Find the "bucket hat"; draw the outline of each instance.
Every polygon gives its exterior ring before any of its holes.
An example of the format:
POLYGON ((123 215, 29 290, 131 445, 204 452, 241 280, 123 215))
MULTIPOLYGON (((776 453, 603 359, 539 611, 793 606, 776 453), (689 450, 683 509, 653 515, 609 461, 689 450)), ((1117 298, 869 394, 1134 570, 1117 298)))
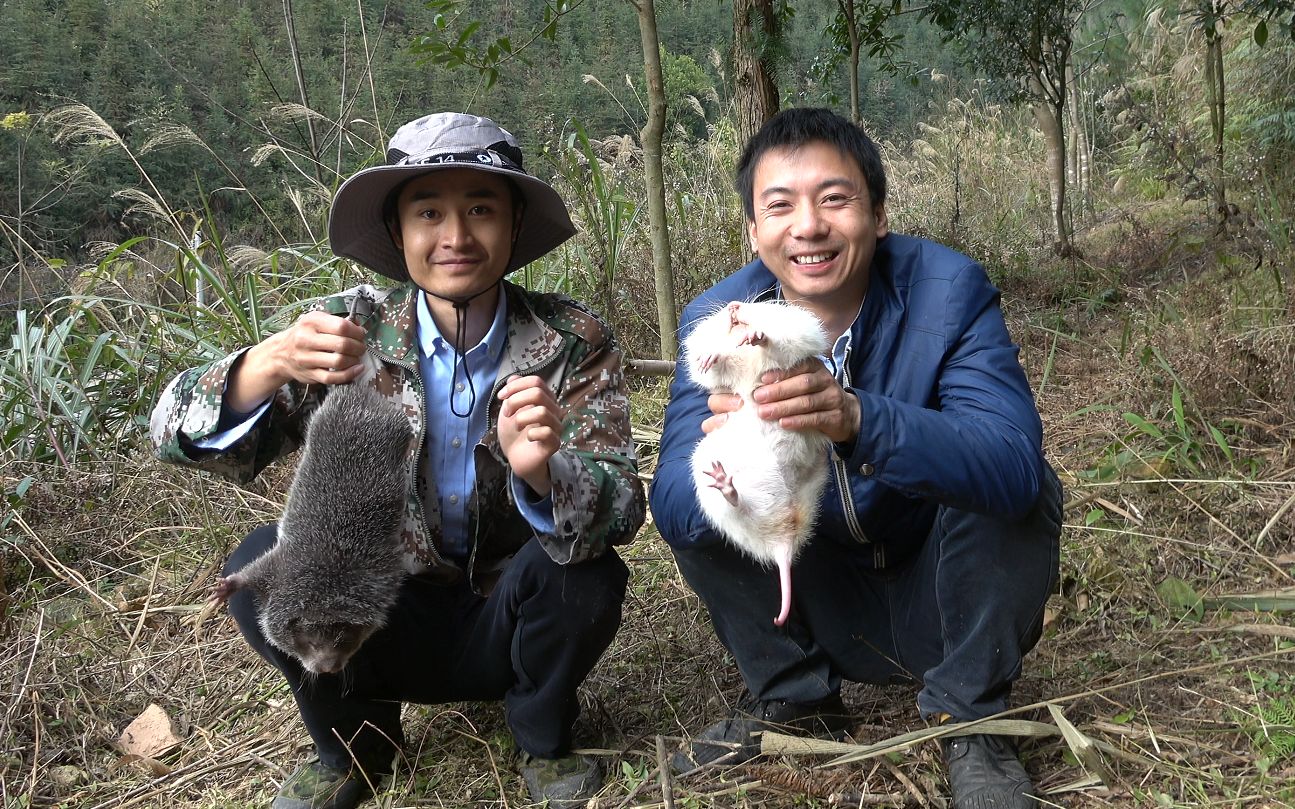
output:
POLYGON ((355 260, 381 274, 402 282, 410 279, 402 253, 393 243, 385 217, 386 202, 391 192, 408 180, 433 171, 458 168, 484 171, 505 176, 517 186, 525 202, 507 273, 520 268, 558 246, 576 233, 566 207, 558 193, 548 184, 524 171, 521 151, 514 136, 486 117, 447 112, 423 116, 400 127, 389 141, 385 164, 362 170, 345 181, 334 198, 328 225, 330 246, 335 254, 355 260))

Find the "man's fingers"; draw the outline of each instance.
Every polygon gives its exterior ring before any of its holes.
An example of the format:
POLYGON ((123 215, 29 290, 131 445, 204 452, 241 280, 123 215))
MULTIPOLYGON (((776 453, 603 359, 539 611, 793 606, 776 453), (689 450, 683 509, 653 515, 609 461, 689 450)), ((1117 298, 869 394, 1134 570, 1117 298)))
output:
POLYGON ((538 408, 555 413, 559 410, 556 403, 546 389, 540 388, 530 388, 521 390, 503 398, 503 403, 501 407, 501 415, 508 417, 514 416, 526 408, 538 408))
POLYGON ((738 410, 742 404, 742 400, 740 396, 735 394, 712 394, 708 397, 707 404, 713 414, 724 414, 738 410))
POLYGON ((528 440, 535 443, 543 443, 556 441, 558 434, 551 426, 545 425, 535 425, 526 428, 525 435, 528 440))
POLYGON ((727 421, 728 413, 721 413, 710 416, 702 422, 701 427, 703 433, 710 433, 717 429, 727 421))
POLYGON ((514 377, 508 380, 497 396, 503 401, 514 397, 525 391, 531 391, 539 395, 553 398, 547 386, 541 377, 532 375, 523 377, 514 377))
POLYGON ((821 366, 822 374, 812 372, 795 374, 763 384, 754 391, 753 397, 758 404, 770 403, 813 394, 836 387, 835 381, 821 366))

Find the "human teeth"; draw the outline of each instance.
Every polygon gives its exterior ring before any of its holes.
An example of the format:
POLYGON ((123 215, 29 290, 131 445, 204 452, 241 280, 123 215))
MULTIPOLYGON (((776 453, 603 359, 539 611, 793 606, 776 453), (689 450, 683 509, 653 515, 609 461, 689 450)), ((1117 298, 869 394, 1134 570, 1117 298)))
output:
POLYGON ((817 263, 826 261, 832 257, 832 253, 817 254, 798 256, 793 257, 793 261, 798 264, 802 264, 817 263))

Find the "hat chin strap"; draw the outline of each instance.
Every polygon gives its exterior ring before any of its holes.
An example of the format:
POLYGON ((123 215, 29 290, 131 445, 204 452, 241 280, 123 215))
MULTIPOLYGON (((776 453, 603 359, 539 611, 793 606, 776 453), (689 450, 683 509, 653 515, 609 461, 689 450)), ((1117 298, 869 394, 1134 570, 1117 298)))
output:
MULTIPOLYGON (((476 394, 471 375, 468 370, 463 348, 467 338, 467 325, 466 312, 471 301, 493 290, 499 289, 507 270, 494 283, 471 295, 451 297, 442 295, 420 287, 424 293, 452 304, 455 314, 455 332, 452 345, 455 354, 449 391, 450 410, 453 415, 460 418, 468 418, 476 405, 476 394), (454 397, 455 385, 461 368, 468 388, 469 398, 466 412, 461 413, 456 409, 454 397)), ((514 229, 508 264, 511 263, 511 253, 515 246, 520 230, 520 225, 514 229)))
POLYGON ((463 346, 466 342, 468 326, 466 312, 471 301, 499 287, 499 280, 496 283, 468 296, 450 297, 423 289, 424 293, 452 304, 455 314, 455 333, 452 342, 454 353, 454 362, 450 381, 449 394, 450 409, 452 414, 460 418, 468 418, 476 405, 476 391, 468 368, 463 346), (454 396, 455 385, 461 369, 470 395, 466 412, 459 412, 456 408, 454 396))

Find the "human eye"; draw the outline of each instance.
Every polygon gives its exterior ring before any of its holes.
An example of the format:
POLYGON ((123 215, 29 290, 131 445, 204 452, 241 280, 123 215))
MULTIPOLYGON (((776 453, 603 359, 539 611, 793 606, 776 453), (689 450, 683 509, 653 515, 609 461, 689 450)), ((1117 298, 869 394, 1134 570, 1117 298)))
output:
POLYGON ((484 204, 478 204, 469 209, 469 214, 475 216, 487 216, 494 212, 491 206, 484 204))

